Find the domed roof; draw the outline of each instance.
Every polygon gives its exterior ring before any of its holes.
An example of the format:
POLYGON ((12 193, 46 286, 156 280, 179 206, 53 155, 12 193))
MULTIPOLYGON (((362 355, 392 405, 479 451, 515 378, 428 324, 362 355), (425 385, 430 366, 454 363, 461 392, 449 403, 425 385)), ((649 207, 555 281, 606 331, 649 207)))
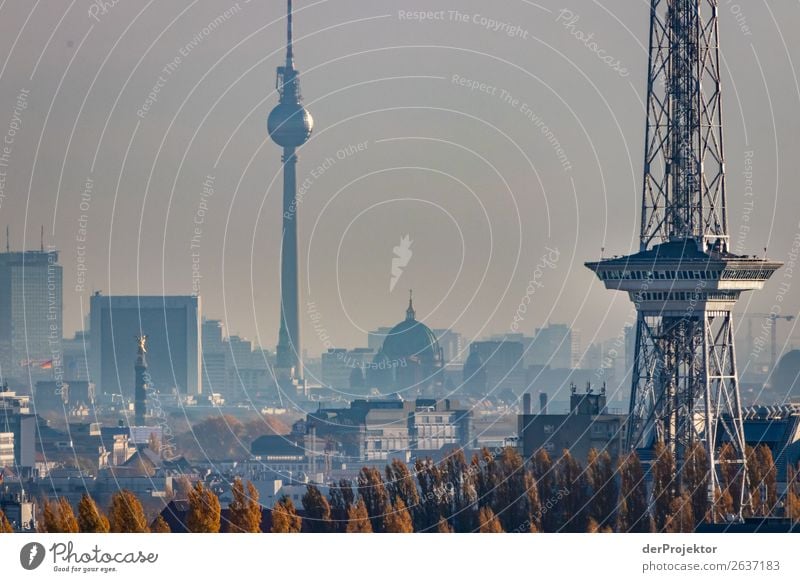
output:
POLYGON ((396 365, 402 366, 414 362, 428 364, 439 363, 441 359, 441 351, 436 337, 432 330, 424 324, 416 320, 413 305, 413 298, 410 298, 405 320, 394 326, 387 335, 379 355, 383 361, 388 361, 396 365))

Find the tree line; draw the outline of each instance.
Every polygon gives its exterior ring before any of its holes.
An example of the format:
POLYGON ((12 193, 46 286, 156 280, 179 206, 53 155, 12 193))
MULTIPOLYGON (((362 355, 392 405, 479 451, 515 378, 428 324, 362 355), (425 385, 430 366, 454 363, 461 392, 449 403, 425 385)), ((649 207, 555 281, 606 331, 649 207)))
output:
MULTIPOLYGON (((460 450, 438 463, 421 458, 411 467, 396 459, 382 470, 364 466, 354 481, 342 480, 327 487, 327 496, 317 485, 307 484, 300 512, 288 496, 278 500, 271 512, 271 533, 316 532, 364 533, 457 532, 691 532, 704 522, 738 513, 744 482, 748 484, 751 503, 741 509, 746 516, 769 516, 778 513, 777 472, 769 447, 748 448, 746 468, 725 460, 736 458, 731 445, 723 445, 718 453, 723 468, 720 485, 709 500, 708 459, 704 448, 698 442, 687 448, 682 479, 677 483, 674 456, 662 445, 655 445, 650 478, 652 491, 647 490, 644 466, 634 452, 614 461, 607 451, 591 450, 584 465, 566 450, 555 460, 542 448, 526 462, 514 448, 484 449, 468 461, 460 450)), ((120 491, 112 497, 107 513, 103 513, 91 497, 84 493, 75 515, 66 498, 42 503, 39 530, 60 533, 95 532, 169 532, 169 526, 160 514, 149 524, 138 498, 129 491, 120 491)), ((184 525, 187 531, 201 533, 231 532, 260 533, 263 513, 255 486, 237 478, 232 485, 232 500, 223 521, 218 496, 199 482, 186 490, 188 509, 184 525)), ((790 472, 790 486, 785 500, 786 514, 800 521, 800 496, 795 472, 790 472)), ((11 531, 9 522, 0 511, 0 531, 11 531)))

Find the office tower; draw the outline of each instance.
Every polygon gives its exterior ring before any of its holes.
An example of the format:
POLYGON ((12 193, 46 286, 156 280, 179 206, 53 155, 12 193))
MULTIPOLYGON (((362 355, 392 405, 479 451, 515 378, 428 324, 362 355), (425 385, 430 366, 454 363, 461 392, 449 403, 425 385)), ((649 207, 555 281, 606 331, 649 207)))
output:
POLYGON ((170 393, 174 390, 183 395, 199 395, 202 389, 201 374, 201 302, 198 296, 105 296, 97 292, 90 299, 90 376, 100 393, 121 394, 129 398, 134 398, 135 374, 131 364, 130 338, 148 335, 148 368, 150 388, 163 393, 170 393))
POLYGON ((540 366, 548 366, 554 369, 568 369, 576 366, 579 355, 577 348, 577 335, 565 324, 550 324, 542 328, 537 329, 529 349, 530 355, 526 360, 533 365, 540 366))
POLYGON ((53 368, 61 368, 62 310, 62 268, 58 263, 58 251, 42 249, 38 251, 10 252, 0 253, 0 376, 5 380, 12 379, 28 382, 28 378, 41 379, 53 376, 53 368))
POLYGON ((202 381, 203 393, 208 394, 217 393, 224 394, 228 392, 226 369, 226 348, 223 340, 224 332, 222 321, 205 319, 202 324, 202 381))

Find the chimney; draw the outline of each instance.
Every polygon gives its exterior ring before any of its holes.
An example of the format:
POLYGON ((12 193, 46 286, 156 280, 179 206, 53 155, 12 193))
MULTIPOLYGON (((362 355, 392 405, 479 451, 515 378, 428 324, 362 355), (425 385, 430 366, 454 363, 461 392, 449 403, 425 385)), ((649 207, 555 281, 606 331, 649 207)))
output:
POLYGON ((540 414, 547 414, 548 394, 545 392, 539 392, 540 414))
POLYGON ((523 415, 531 415, 531 394, 527 392, 523 394, 523 415))

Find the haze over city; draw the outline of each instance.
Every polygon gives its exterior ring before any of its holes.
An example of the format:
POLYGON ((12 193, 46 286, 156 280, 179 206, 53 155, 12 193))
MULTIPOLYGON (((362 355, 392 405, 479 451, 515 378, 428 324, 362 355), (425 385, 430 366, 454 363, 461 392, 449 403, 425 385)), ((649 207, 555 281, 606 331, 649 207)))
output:
MULTIPOLYGON (((618 335, 633 309, 625 295, 605 292, 582 263, 637 249, 640 205, 648 2, 617 1, 575 4, 512 2, 488 10, 480 1, 461 2, 428 21, 410 16, 427 4, 341 1, 298 5, 295 44, 305 102, 315 117, 315 133, 298 155, 301 317, 305 348, 312 356, 328 349, 304 309, 312 301, 333 347, 363 346, 366 331, 400 320, 412 286, 418 318, 434 328, 457 328, 468 340, 508 331, 542 257, 555 248, 559 260, 541 271, 530 307, 518 325, 527 334, 553 320, 581 329, 584 344, 618 335), (407 264, 391 289, 393 251, 406 236, 412 241, 407 264)), ((26 2, 4 6, 0 42, 6 55, 0 99, 13 106, 21 90, 29 91, 3 192, 0 223, 9 224, 11 250, 39 248, 41 224, 46 244, 59 248, 64 269, 64 334, 82 329, 90 294, 191 294, 199 284, 204 314, 222 319, 227 329, 272 350, 278 338, 281 159, 266 131, 266 117, 275 102, 274 70, 283 53, 284 6, 279 2, 240 2, 229 5, 177 1, 149 7, 123 2, 91 17, 81 10, 62 15, 40 9, 31 19, 26 2), (201 31, 228 9, 214 33, 201 31)), ((798 230, 797 215, 778 206, 798 181, 797 104, 800 93, 792 64, 798 57, 798 40, 780 24, 797 18, 797 5, 720 3, 726 118, 725 132, 732 249, 787 261, 798 230)), ((773 308, 782 273, 760 293, 745 296, 738 308, 767 314, 773 308)), ((781 347, 791 346, 795 323, 778 327, 781 347)), ((780 306, 784 313, 798 312, 798 295, 791 292, 780 306)))

